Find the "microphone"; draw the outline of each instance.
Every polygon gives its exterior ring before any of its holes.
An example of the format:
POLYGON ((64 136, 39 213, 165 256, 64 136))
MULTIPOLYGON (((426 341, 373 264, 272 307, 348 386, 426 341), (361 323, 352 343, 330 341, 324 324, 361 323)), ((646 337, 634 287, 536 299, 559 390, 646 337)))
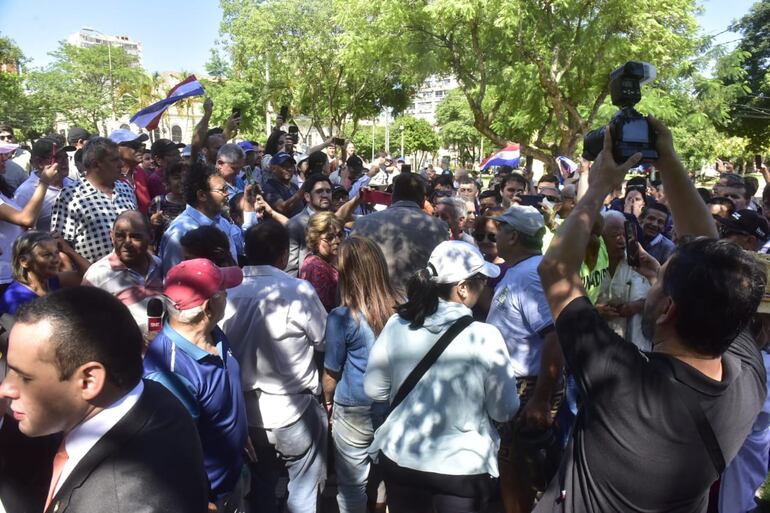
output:
POLYGON ((164 313, 164 307, 163 303, 160 299, 153 297, 147 302, 147 323, 148 331, 152 334, 161 330, 162 326, 162 317, 164 313))

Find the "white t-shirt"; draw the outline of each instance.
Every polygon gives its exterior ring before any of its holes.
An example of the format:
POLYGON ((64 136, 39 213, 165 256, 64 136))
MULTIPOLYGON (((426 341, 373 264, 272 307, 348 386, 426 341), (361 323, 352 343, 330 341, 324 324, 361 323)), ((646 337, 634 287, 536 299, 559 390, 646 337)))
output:
MULTIPOLYGON (((0 284, 5 284, 9 283, 13 280, 11 263, 12 259, 12 248, 15 240, 24 233, 24 229, 17 225, 7 221, 0 221, 0 250, 2 253, 0 256, 0 284)), ((0 204, 6 204, 16 210, 21 210, 14 201, 0 193, 0 204)))
POLYGON ((534 377, 539 375, 542 350, 544 340, 540 333, 553 324, 551 315, 537 270, 538 265, 542 259, 542 255, 535 255, 524 260, 511 267, 496 287, 486 322, 500 329, 511 357, 516 377, 534 377))
MULTIPOLYGON (((603 304, 619 304, 635 302, 646 298, 651 287, 648 280, 635 271, 629 266, 624 258, 618 265, 613 276, 609 279, 603 280, 596 303, 603 304)), ((607 320, 608 324, 613 331, 627 341, 636 345, 642 351, 651 351, 651 343, 643 334, 641 328, 642 313, 629 317, 618 317, 607 320)))

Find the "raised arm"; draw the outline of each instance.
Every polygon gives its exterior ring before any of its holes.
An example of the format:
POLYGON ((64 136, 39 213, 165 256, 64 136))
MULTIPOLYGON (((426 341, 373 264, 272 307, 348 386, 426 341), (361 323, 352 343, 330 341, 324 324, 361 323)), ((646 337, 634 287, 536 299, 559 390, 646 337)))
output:
POLYGON ((204 101, 203 107, 204 111, 203 117, 195 127, 191 143, 191 162, 196 162, 199 154, 205 142, 213 107, 213 101, 207 97, 204 101))
POLYGON ((620 165, 615 162, 612 153, 612 141, 609 128, 604 132, 604 147, 591 168, 588 179, 589 187, 585 194, 564 222, 551 243, 538 268, 542 284, 554 321, 558 318, 564 308, 575 299, 585 295, 579 273, 590 237, 591 229, 597 218, 605 197, 616 186, 622 182, 628 170, 639 162, 642 154, 636 154, 620 165))
POLYGON ((672 135, 669 129, 658 120, 650 116, 649 123, 656 132, 659 158, 655 165, 660 172, 673 219, 674 227, 678 236, 690 235, 718 238, 716 227, 708 208, 698 193, 694 185, 690 180, 674 148, 672 135))

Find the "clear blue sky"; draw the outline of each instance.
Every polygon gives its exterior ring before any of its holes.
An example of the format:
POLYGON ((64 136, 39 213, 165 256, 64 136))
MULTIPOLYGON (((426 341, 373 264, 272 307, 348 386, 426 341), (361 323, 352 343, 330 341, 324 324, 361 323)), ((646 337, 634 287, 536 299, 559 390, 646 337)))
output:
MULTIPOLYGON (((186 70, 201 73, 218 36, 221 13, 218 0, 156 0, 147 3, 110 0, 81 0, 77 2, 63 2, 59 0, 0 0, 0 33, 13 39, 28 58, 32 59, 31 66, 42 66, 51 61, 47 54, 57 47, 57 43, 86 25, 109 35, 127 35, 143 44, 143 66, 150 72, 186 70)), ((746 13, 754 2, 750 0, 700 0, 705 12, 699 17, 703 32, 710 34, 721 32, 734 20, 746 13)), ((717 41, 726 42, 736 38, 735 34, 723 34, 717 41)))

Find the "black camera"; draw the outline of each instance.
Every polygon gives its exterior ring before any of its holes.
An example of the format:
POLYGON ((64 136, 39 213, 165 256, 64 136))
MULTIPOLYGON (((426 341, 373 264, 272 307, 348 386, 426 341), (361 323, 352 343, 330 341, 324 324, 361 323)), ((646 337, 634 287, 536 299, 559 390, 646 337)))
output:
MULTIPOLYGON (((655 133, 645 117, 633 108, 641 99, 641 91, 640 87, 654 79, 656 75, 656 70, 654 66, 647 63, 635 61, 630 61, 615 70, 610 75, 610 91, 612 103, 620 109, 613 117, 609 124, 613 142, 613 155, 616 162, 622 163, 637 152, 642 153, 642 162, 651 162, 657 160, 658 156, 655 141, 655 133)), ((604 127, 589 132, 584 136, 583 158, 591 161, 595 160, 604 147, 604 127)))

